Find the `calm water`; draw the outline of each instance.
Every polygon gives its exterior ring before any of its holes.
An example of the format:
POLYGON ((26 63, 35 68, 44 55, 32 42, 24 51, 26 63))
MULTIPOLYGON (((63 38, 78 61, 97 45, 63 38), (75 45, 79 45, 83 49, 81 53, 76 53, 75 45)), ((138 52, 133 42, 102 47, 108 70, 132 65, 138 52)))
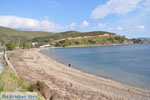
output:
POLYGON ((87 47, 69 48, 65 48, 49 49, 41 51, 43 53, 62 63, 67 65, 70 63, 73 68, 79 69, 86 72, 91 73, 96 75, 114 80, 133 86, 140 88, 150 89, 150 44, 137 44, 135 45, 129 45, 113 46, 93 47, 87 47))

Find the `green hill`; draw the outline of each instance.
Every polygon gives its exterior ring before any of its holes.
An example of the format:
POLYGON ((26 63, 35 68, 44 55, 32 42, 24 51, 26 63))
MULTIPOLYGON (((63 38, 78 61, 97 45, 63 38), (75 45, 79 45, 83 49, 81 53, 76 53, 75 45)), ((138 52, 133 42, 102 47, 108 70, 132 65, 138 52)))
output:
POLYGON ((91 36, 103 35, 106 34, 114 35, 116 34, 112 33, 101 31, 85 32, 70 31, 69 31, 65 32, 62 32, 55 34, 52 35, 47 37, 40 37, 32 39, 30 40, 33 42, 51 42, 57 40, 66 39, 71 37, 74 38, 78 37, 91 36))
POLYGON ((5 44, 11 41, 18 40, 22 42, 27 41, 34 38, 41 37, 51 36, 53 33, 51 32, 35 31, 20 31, 13 29, 5 27, 1 27, 0 25, 0 47, 1 45, 5 45, 5 44))
POLYGON ((64 47, 67 46, 89 46, 100 45, 104 45, 121 44, 128 44, 133 42, 129 40, 123 36, 116 35, 115 33, 106 32, 102 31, 85 32, 70 31, 66 31, 68 32, 63 32, 51 35, 52 36, 46 37, 41 37, 35 38, 29 41, 35 42, 42 43, 40 44, 45 43, 50 43, 51 45, 64 47))
POLYGON ((128 44, 132 42, 133 41, 129 40, 123 36, 115 35, 117 34, 103 31, 82 32, 72 31, 68 31, 64 32, 56 33, 55 34, 50 32, 34 31, 20 31, 13 29, 4 27, 0 27, 0 46, 4 45, 9 42, 15 43, 16 47, 32 47, 31 44, 33 42, 37 42, 40 44, 38 45, 46 44, 50 44, 56 46, 87 46, 100 45, 104 45, 121 44, 128 44))
POLYGON ((28 39, 32 39, 38 37, 43 37, 52 35, 54 33, 50 32, 38 31, 19 31, 14 29, 3 27, 0 26, 0 34, 4 35, 5 33, 5 36, 14 37, 12 36, 24 37, 28 39))

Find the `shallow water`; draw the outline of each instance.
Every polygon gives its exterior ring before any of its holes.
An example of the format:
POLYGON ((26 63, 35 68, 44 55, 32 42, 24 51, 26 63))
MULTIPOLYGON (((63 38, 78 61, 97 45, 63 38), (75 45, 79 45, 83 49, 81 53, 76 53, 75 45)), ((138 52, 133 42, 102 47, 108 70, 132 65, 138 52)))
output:
POLYGON ((137 44, 133 45, 129 45, 111 46, 91 47, 87 47, 67 48, 62 48, 50 49, 42 50, 41 52, 66 65, 71 64, 71 66, 77 69, 103 77, 118 81, 135 87, 147 89, 150 89, 150 44, 137 44))

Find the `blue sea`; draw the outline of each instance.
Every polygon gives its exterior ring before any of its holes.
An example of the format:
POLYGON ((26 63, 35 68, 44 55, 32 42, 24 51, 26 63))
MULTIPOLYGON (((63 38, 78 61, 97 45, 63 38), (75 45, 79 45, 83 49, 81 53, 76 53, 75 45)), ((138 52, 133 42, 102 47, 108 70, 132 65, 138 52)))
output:
POLYGON ((136 44, 132 45, 125 45, 109 46, 89 47, 85 47, 65 48, 59 48, 42 50, 41 53, 43 53, 48 56, 66 65, 71 64, 71 67, 93 74, 94 74, 101 77, 107 78, 113 80, 139 88, 150 89, 150 44, 136 44))

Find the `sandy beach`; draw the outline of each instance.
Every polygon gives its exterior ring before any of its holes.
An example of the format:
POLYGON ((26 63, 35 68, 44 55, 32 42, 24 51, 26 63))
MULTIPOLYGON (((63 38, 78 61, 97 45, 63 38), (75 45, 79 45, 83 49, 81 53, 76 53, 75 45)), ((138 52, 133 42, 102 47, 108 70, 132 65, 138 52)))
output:
POLYGON ((48 85, 50 89, 55 90, 60 96, 60 100, 150 100, 150 90, 147 90, 135 88, 127 85, 122 84, 118 82, 100 77, 80 71, 62 64, 58 62, 47 56, 40 53, 40 49, 32 49, 28 50, 18 50, 8 53, 8 56, 12 64, 20 77, 28 81, 35 81, 35 82, 39 80, 42 81, 48 85))

